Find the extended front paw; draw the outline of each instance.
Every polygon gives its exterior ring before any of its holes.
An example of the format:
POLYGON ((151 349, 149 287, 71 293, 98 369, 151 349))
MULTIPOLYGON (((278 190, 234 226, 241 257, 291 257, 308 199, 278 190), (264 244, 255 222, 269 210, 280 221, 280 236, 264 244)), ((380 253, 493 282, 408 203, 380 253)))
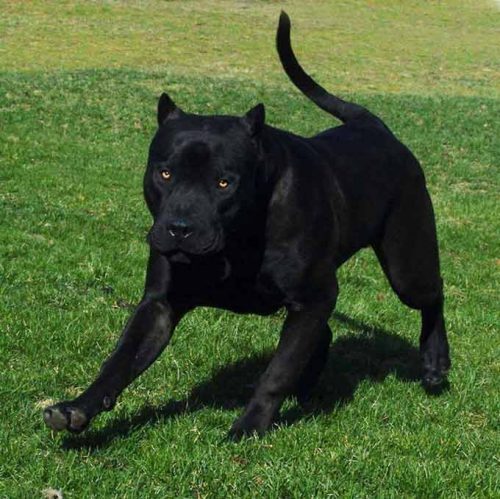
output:
POLYGON ((61 402, 59 403, 44 409, 43 414, 44 421, 47 426, 56 431, 66 430, 77 433, 83 431, 87 426, 90 420, 86 413, 82 409, 72 405, 70 402, 61 402))

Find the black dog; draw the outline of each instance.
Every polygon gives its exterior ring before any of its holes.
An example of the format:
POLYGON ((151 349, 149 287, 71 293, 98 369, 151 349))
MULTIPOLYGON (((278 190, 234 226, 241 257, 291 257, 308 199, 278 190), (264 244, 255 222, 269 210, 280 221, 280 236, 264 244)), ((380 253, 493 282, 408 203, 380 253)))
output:
POLYGON ((182 315, 197 306, 213 306, 241 313, 271 314, 286 306, 287 315, 276 352, 242 415, 234 424, 229 435, 236 439, 255 432, 262 434, 270 427, 286 395, 296 395, 299 401, 307 400, 324 366, 332 336, 327 322, 335 305, 338 292, 336 269, 361 248, 372 246, 394 291, 407 306, 422 311, 420 346, 423 362, 423 381, 430 386, 441 383, 451 363, 443 316, 443 293, 433 210, 421 166, 409 150, 395 138, 385 124, 365 108, 342 100, 326 92, 305 73, 297 61, 290 45, 290 19, 282 12, 277 33, 277 49, 284 68, 291 80, 310 100, 345 123, 306 139, 264 124, 264 105, 258 104, 243 117, 201 116, 182 112, 165 93, 158 103, 158 129, 152 142, 144 182, 145 199, 155 221, 148 236, 150 251, 144 296, 127 325, 115 349, 90 387, 73 401, 61 402, 44 410, 45 423, 54 430, 82 431, 96 414, 112 408, 118 395, 162 353, 182 315))

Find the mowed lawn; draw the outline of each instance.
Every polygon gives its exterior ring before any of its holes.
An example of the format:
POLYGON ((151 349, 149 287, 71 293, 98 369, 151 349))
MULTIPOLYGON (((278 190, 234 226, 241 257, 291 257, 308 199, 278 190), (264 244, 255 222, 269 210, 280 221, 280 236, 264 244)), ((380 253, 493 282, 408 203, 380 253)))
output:
POLYGON ((42 497, 46 489, 60 489, 65 497, 499 497, 500 338, 499 331, 500 224, 498 211, 500 106, 495 31, 500 12, 493 2, 360 2, 341 0, 310 2, 158 2, 0 2, 0 353, 3 360, 0 383, 0 497, 42 497), (115 343, 142 290, 147 252, 145 236, 151 221, 142 198, 142 178, 150 138, 154 132, 156 99, 166 89, 188 112, 240 114, 262 100, 266 105, 269 123, 307 136, 335 123, 300 95, 281 73, 274 50, 274 28, 282 6, 292 15, 292 36, 304 66, 328 88, 365 105, 381 116, 422 162, 435 207, 446 296, 446 314, 453 363, 448 390, 431 396, 420 387, 418 351, 419 315, 398 303, 370 250, 363 251, 340 270, 340 301, 330 324, 334 333, 329 360, 311 410, 305 413, 291 400, 284 404, 279 427, 261 440, 253 438, 236 444, 224 440, 228 429, 242 409, 276 344, 284 314, 263 318, 201 308, 184 318, 164 356, 123 394, 114 411, 101 416, 81 436, 51 433, 42 422, 41 409, 50 402, 74 397, 89 384, 115 343))

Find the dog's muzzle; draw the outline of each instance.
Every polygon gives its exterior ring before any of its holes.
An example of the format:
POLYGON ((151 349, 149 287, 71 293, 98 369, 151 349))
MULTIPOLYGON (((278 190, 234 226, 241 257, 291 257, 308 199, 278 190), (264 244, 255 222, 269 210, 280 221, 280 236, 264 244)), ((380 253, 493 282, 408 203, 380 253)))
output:
POLYGON ((224 236, 217 231, 198 231, 183 221, 178 221, 164 225, 154 224, 147 236, 147 241, 151 247, 162 253, 167 254, 181 251, 188 254, 201 255, 216 252, 220 250, 223 244, 224 236))

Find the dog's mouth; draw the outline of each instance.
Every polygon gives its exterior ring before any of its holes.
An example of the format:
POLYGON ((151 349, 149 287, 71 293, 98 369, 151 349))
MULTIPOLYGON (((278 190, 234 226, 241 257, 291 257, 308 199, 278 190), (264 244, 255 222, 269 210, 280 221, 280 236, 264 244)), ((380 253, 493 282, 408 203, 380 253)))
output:
POLYGON ((200 254, 213 254, 219 252, 222 248, 222 241, 223 237, 221 232, 215 232, 211 241, 203 247, 202 248, 200 254))
POLYGON ((186 239, 179 241, 170 240, 159 237, 158 233, 154 231, 150 231, 147 237, 147 241, 154 249, 167 256, 170 261, 182 263, 190 263, 191 260, 200 257, 214 255, 222 250, 224 237, 219 231, 213 233, 212 237, 207 241, 201 241, 197 242, 195 238, 191 239, 186 239))
POLYGON ((168 256, 169 261, 177 263, 189 264, 191 263, 191 259, 188 254, 178 251, 177 252, 173 252, 170 254, 168 256))
POLYGON ((221 250, 218 246, 217 241, 218 237, 213 239, 217 239, 212 243, 203 248, 198 252, 189 252, 182 250, 176 249, 165 253, 171 262, 186 264, 190 264, 194 260, 200 258, 212 256, 216 254, 221 250))

